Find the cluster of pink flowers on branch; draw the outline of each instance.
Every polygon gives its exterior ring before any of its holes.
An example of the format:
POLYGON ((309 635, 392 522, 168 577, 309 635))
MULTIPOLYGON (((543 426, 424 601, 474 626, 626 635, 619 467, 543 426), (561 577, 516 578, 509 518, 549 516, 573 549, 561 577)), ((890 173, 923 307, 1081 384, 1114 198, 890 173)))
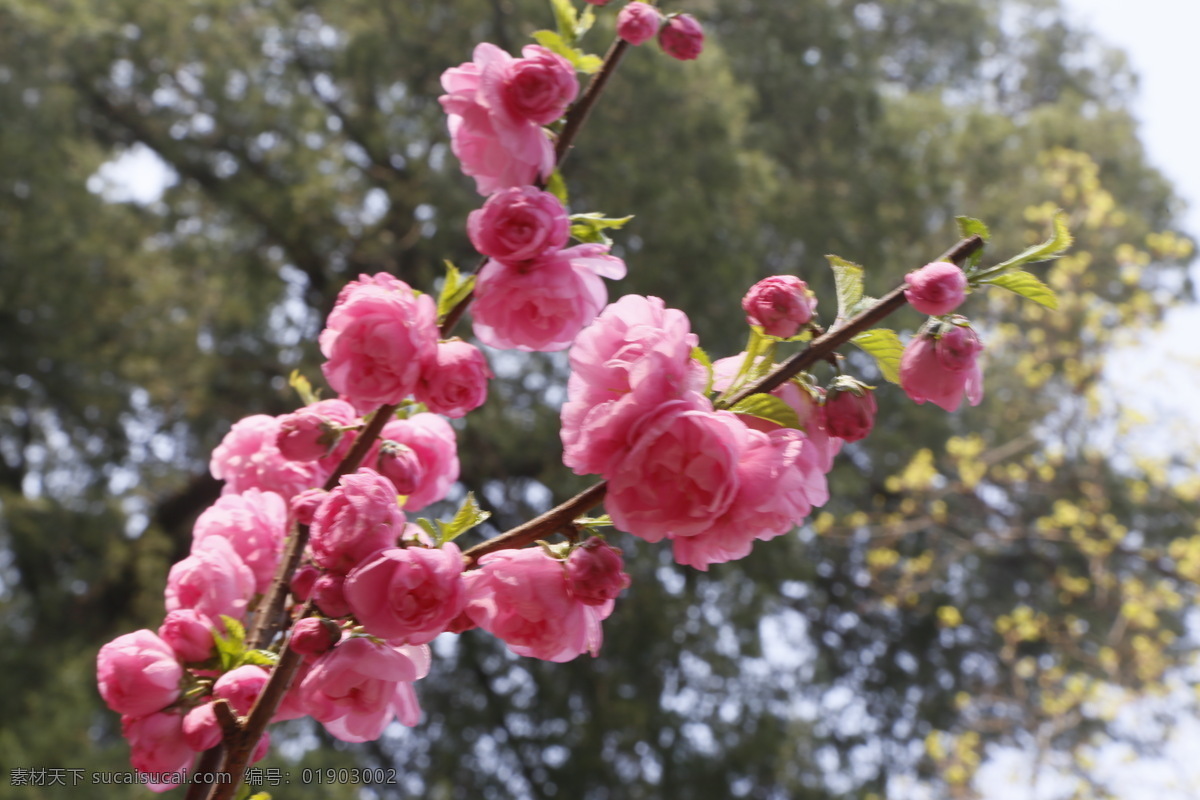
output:
MULTIPOLYGON (((599 652, 604 621, 629 583, 620 552, 593 533, 612 525, 650 542, 671 541, 676 561, 702 569, 746 556, 755 542, 783 535, 830 498, 826 476, 841 448, 868 435, 877 409, 872 387, 844 373, 837 347, 852 341, 876 358, 881 373, 919 403, 930 400, 948 410, 982 397, 979 339, 963 317, 951 316, 971 286, 1002 282, 1006 271, 1062 250, 1060 238, 987 270, 959 268, 984 242, 974 235, 878 302, 863 297, 861 268, 836 258, 839 314, 828 331, 816 325, 816 298, 796 276, 772 276, 751 287, 741 304, 751 332, 744 353, 710 363, 684 313, 653 297, 626 296, 606 308, 605 282, 626 274, 602 233, 627 222, 597 214, 569 215, 560 196, 542 189, 556 164, 551 126, 568 113, 558 144, 567 146, 625 46, 618 42, 578 106, 575 70, 591 63, 573 44, 590 23, 561 19, 556 50, 530 45, 517 59, 490 45, 479 45, 473 61, 445 72, 443 98, 454 152, 487 201, 468 218, 468 236, 486 261, 473 279, 450 268, 437 301, 389 274, 362 275, 342 289, 319 337, 323 375, 338 397, 319 401, 303 378, 292 379, 307 405, 279 418, 255 414, 237 422, 211 456, 211 474, 225 482, 223 496, 196 521, 191 553, 169 571, 162 627, 122 635, 99 651, 96 673, 102 697, 121 718, 135 767, 146 772, 183 773, 201 751, 240 780, 247 762, 266 753, 268 722, 310 716, 339 740, 376 740, 393 721, 415 726, 421 714, 413 684, 431 670, 430 642, 440 635, 483 628, 520 656, 560 662, 599 652), (489 517, 469 494, 450 521, 411 520, 409 514, 448 497, 460 475, 454 428, 443 417, 460 418, 485 402, 491 373, 481 350, 466 341, 445 338, 473 296, 475 334, 487 346, 534 351, 569 349, 571 372, 562 413, 563 462, 578 474, 599 474, 604 482, 525 525, 462 552, 453 540, 489 517), (932 317, 903 351, 895 332, 872 327, 907 301, 932 317), (811 370, 824 360, 838 373, 823 387, 811 370), (779 348, 812 341, 806 349, 777 365, 779 348), (580 517, 606 495, 609 518, 580 517)), ((694 20, 633 1, 623 8, 617 26, 626 41, 644 40, 653 26, 666 52, 684 60, 698 55, 703 36, 694 20)), ((233 787, 215 786, 212 800, 232 797, 233 787)), ((963 233, 987 230, 969 219, 963 233)))

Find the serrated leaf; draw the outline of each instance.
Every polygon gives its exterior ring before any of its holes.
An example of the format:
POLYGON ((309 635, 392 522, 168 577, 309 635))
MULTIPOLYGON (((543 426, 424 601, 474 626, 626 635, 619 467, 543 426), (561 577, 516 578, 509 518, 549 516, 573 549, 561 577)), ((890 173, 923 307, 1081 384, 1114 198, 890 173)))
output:
POLYGON ((246 633, 244 625, 238 620, 226 615, 221 615, 220 618, 225 628, 227 638, 238 643, 239 647, 244 645, 246 633))
POLYGON ((589 4, 579 17, 574 29, 574 35, 576 42, 580 39, 591 29, 595 22, 596 17, 593 9, 589 4))
POLYGON ((569 200, 567 188, 560 170, 555 169, 547 180, 546 185, 546 190, 555 196, 564 206, 568 204, 569 200))
POLYGON ((417 518, 415 521, 430 538, 432 541, 437 542, 440 536, 440 532, 433 522, 425 518, 417 518))
POLYGON ((567 44, 573 44, 578 23, 578 16, 574 5, 568 0, 551 0, 551 5, 554 15, 558 32, 567 44))
POLYGON ((800 429, 801 423, 795 410, 780 398, 767 394, 754 394, 741 401, 729 409, 733 413, 750 415, 776 423, 784 427, 800 429))
POLYGON ((714 381, 714 368, 713 363, 706 351, 697 346, 692 349, 691 358, 699 362, 705 367, 707 376, 704 394, 706 395, 711 392, 714 381))
POLYGON ((1000 286, 1052 310, 1058 310, 1057 296, 1053 290, 1031 273, 1022 270, 1010 271, 983 281, 987 285, 1000 286))
POLYGON ((461 272, 448 260, 444 262, 447 272, 437 303, 437 309, 438 321, 442 320, 473 291, 476 279, 476 275, 469 275, 464 278, 461 272))
POLYGON ((1073 243, 1073 238, 1067 226, 1068 216, 1065 212, 1060 211, 1055 214, 1053 222, 1053 231, 1051 237, 1042 243, 1031 247, 1014 257, 986 270, 987 274, 1007 272, 1025 264, 1036 263, 1051 260, 1057 257, 1067 250, 1073 243))
POLYGON ((986 224, 980 220, 966 216, 957 216, 955 217, 960 233, 964 239, 974 235, 980 236, 986 243, 990 238, 990 230, 986 224))
POLYGON ((438 541, 439 546, 453 540, 466 531, 480 524, 490 518, 492 512, 484 511, 478 504, 473 492, 468 492, 460 508, 453 518, 447 523, 438 523, 441 532, 438 541))
POLYGON ((878 328, 862 332, 851 339, 851 342, 866 352, 874 358, 884 378, 891 383, 899 384, 899 368, 904 346, 895 331, 888 329, 878 328))
POLYGON ((834 273, 836 291, 838 303, 838 319, 847 319, 853 314, 853 310, 860 304, 864 296, 863 270, 861 266, 845 260, 835 255, 830 254, 826 256, 834 273))
POLYGON ((319 401, 319 395, 313 391, 311 382, 297 370, 293 370, 289 377, 289 386, 296 391, 304 405, 310 405, 319 401))

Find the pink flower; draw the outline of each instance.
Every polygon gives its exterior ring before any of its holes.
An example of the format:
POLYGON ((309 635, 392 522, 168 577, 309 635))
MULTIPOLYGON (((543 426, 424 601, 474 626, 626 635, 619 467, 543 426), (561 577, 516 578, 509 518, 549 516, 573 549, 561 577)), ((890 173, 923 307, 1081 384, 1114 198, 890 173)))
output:
POLYGON ((162 712, 139 717, 129 716, 122 717, 122 734, 129 742, 131 749, 131 765, 140 772, 175 779, 149 783, 146 787, 156 792, 163 792, 174 788, 184 782, 186 774, 190 771, 194 754, 184 737, 182 727, 183 717, 177 712, 162 712))
POLYGON ((331 399, 317 402, 290 414, 279 417, 280 427, 276 443, 282 455, 289 460, 304 461, 325 460, 330 470, 338 464, 352 446, 355 436, 352 432, 346 432, 341 429, 361 422, 351 404, 338 399, 331 399))
POLYGON ((425 644, 441 633, 462 610, 464 599, 461 552, 452 542, 438 548, 408 547, 383 550, 354 569, 346 578, 345 596, 356 618, 370 634, 397 644, 425 644))
POLYGON ((569 590, 574 597, 589 606, 599 606, 614 600, 630 583, 630 576, 624 572, 621 552, 606 543, 600 537, 593 537, 571 551, 566 563, 569 590))
POLYGON ((255 576, 255 591, 264 594, 271 582, 279 562, 284 540, 287 534, 288 507, 280 496, 272 492, 263 492, 256 489, 249 489, 241 494, 225 494, 215 504, 204 511, 196 521, 193 533, 193 543, 199 544, 212 537, 219 537, 227 540, 255 576))
POLYGON ((182 734, 189 748, 197 752, 202 752, 215 746, 222 741, 223 734, 215 713, 212 701, 192 708, 183 718, 182 725, 182 734))
POLYGON ((792 275, 777 275, 762 280, 752 286, 741 302, 748 324, 759 326, 769 335, 787 339, 795 336, 801 327, 811 322, 816 308, 816 297, 807 287, 805 282, 792 275))
POLYGON ((610 477, 606 505, 617 527, 653 543, 662 539, 696 535, 704 531, 731 506, 739 490, 738 463, 750 441, 749 431, 733 413, 722 411, 698 410, 685 401, 670 401, 642 422, 635 444, 610 477))
POLYGON ((519 655, 557 662, 569 661, 585 652, 596 655, 602 642, 601 621, 611 614, 613 604, 611 600, 599 605, 586 605, 571 594, 564 564, 538 548, 489 553, 479 560, 480 568, 465 575, 467 586, 467 614, 476 624, 504 641, 511 651, 519 655))
POLYGON ((179 698, 183 671, 171 646, 150 630, 142 629, 116 638, 102 647, 97 657, 97 677, 100 694, 112 711, 137 717, 153 713, 169 705, 179 698))
POLYGON ((252 415, 236 422, 213 452, 210 467, 213 478, 226 481, 223 492, 227 494, 239 494, 251 489, 276 492, 286 500, 302 491, 324 482, 326 474, 317 464, 290 461, 283 456, 276 444, 280 425, 277 418, 265 415, 252 415))
POLYGON ((982 370, 976 360, 983 347, 974 331, 968 326, 955 323, 944 326, 940 334, 922 334, 913 338, 906 347, 900 364, 900 386, 918 405, 930 401, 947 411, 954 411, 960 406, 964 393, 972 406, 980 404, 983 395, 982 370))
MULTIPOLYGON (((434 414, 418 413, 407 419, 390 421, 381 432, 381 439, 405 446, 415 453, 421 468, 419 477, 402 507, 408 511, 416 511, 434 502, 444 499, 454 482, 458 479, 460 467, 457 451, 457 442, 454 430, 446 420, 434 414)), ((378 450, 368 457, 368 463, 379 463, 382 472, 386 467, 384 459, 378 450)))
POLYGON ((704 31, 696 19, 686 13, 669 17, 666 24, 659 33, 659 43, 664 52, 670 56, 679 60, 694 60, 701 54, 704 42, 704 31))
POLYGON ((877 406, 873 391, 854 380, 857 386, 841 390, 835 385, 828 394, 825 405, 825 426, 831 435, 848 442, 860 441, 869 434, 874 424, 877 406))
POLYGON ((165 605, 168 612, 178 609, 194 609, 210 619, 218 619, 222 614, 237 618, 244 616, 248 601, 254 596, 256 583, 254 573, 247 567, 228 540, 220 537, 210 537, 194 544, 190 555, 172 566, 169 572, 165 594, 165 605))
POLYGON ((499 89, 511 78, 513 58, 494 45, 483 43, 475 48, 473 61, 445 71, 440 79, 446 93, 438 99, 448 116, 452 152, 459 158, 464 173, 476 179, 477 192, 486 196, 511 186, 532 185, 538 178, 548 176, 553 170, 555 161, 554 146, 539 124, 528 119, 514 119, 505 102, 496 102, 499 89), (491 91, 484 91, 485 82, 491 91))
POLYGON ((291 649, 305 656, 305 660, 312 660, 333 648, 340 638, 340 629, 337 624, 330 620, 316 617, 308 617, 298 621, 293 625, 290 641, 291 649))
POLYGON ((327 572, 320 575, 313 584, 311 592, 311 597, 317 608, 325 615, 332 618, 341 618, 350 614, 350 608, 345 599, 344 590, 345 575, 340 573, 327 572))
POLYGON ((905 296, 908 302, 919 312, 933 316, 938 316, 951 313, 964 301, 968 286, 966 275, 957 265, 947 262, 933 262, 917 270, 907 274, 905 280, 906 285, 905 296))
POLYGON ((528 122, 546 126, 561 117, 578 93, 578 83, 574 68, 569 61, 542 46, 528 45, 522 49, 523 59, 498 59, 489 63, 482 71, 480 87, 485 103, 493 113, 506 117, 507 124, 516 125, 528 122))
POLYGON ((249 713, 255 701, 270 677, 270 673, 261 666, 245 665, 236 668, 220 676, 213 686, 213 698, 226 699, 237 714, 244 716, 249 713))
POLYGON ((319 568, 309 563, 304 563, 293 574, 289 587, 291 593, 296 600, 302 602, 308 599, 316 582, 322 574, 319 568))
POLYGON ((385 440, 379 444, 376 462, 378 471, 392 482, 400 496, 407 497, 417 490, 424 478, 425 470, 419 455, 411 447, 391 441, 385 440))
POLYGON ((601 278, 620 279, 626 274, 625 264, 609 254, 605 245, 588 244, 570 248, 529 261, 512 264, 491 260, 481 269, 475 289, 476 298, 472 309, 475 333, 483 343, 496 348, 546 352, 567 348, 582 328, 591 322, 607 301, 607 291, 601 278))
POLYGON ((421 381, 416 391, 416 399, 425 404, 432 412, 458 419, 483 404, 487 398, 488 381, 493 375, 482 352, 473 345, 456 338, 438 344, 434 361, 429 364, 422 374, 421 381))
POLYGON ((742 558, 749 554, 755 540, 767 540, 786 533, 805 518, 814 506, 820 506, 829 499, 825 474, 818 461, 820 455, 809 443, 803 432, 777 427, 769 432, 748 431, 749 443, 738 463, 738 492, 725 514, 713 520, 708 528, 693 536, 673 538, 674 557, 677 562, 704 570, 711 564, 722 563, 742 558))
POLYGON ((619 37, 632 45, 639 45, 653 38, 657 34, 662 23, 662 16, 657 9, 643 2, 631 2, 619 12, 617 19, 617 32, 619 37))
POLYGON ((555 195, 532 186, 520 186, 501 190, 489 197, 482 208, 468 214, 468 233, 472 243, 481 254, 506 262, 529 260, 562 249, 568 243, 570 223, 566 210, 555 195))
POLYGON ((314 562, 325 569, 344 574, 367 556, 378 550, 395 545, 404 529, 406 518, 397 503, 397 491, 390 481, 369 468, 360 468, 356 473, 342 476, 337 487, 331 491, 316 513, 310 531, 310 542, 314 562))
POLYGON ((168 613, 158 631, 159 637, 169 645, 179 661, 187 663, 203 661, 213 654, 214 640, 211 620, 193 609, 178 609, 168 613))
POLYGON ((437 340, 435 303, 429 295, 416 296, 403 282, 395 281, 398 287, 387 289, 374 285, 359 285, 336 305, 319 337, 321 352, 327 358, 321 368, 329 384, 360 411, 366 414, 385 404, 397 404, 416 389, 423 366, 435 357, 437 340))
POLYGON ((326 497, 327 493, 323 488, 315 488, 304 491, 292 498, 289 503, 289 519, 299 525, 310 525, 317 510, 326 497))
POLYGON ((299 686, 302 701, 309 714, 322 723, 331 734, 344 741, 359 742, 376 740, 394 717, 409 727, 419 722, 420 711, 410 683, 428 674, 430 656, 428 646, 394 647, 378 644, 366 638, 352 637, 346 639, 315 662, 299 686))
POLYGON ((608 475, 633 444, 628 435, 636 422, 666 401, 687 398, 700 409, 708 402, 698 394, 704 390, 707 376, 704 367, 690 357, 699 340, 690 331, 688 318, 681 310, 667 309, 661 299, 628 295, 607 307, 594 323, 579 334, 570 350, 571 374, 568 384, 568 401, 562 408, 562 439, 564 446, 564 463, 578 474, 608 475))

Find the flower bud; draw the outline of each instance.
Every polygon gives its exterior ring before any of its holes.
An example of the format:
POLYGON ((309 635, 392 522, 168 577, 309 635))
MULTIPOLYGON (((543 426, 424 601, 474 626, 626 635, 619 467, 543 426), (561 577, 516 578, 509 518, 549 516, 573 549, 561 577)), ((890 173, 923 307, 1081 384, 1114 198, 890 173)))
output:
POLYGON ((877 409, 876 401, 871 388, 852 378, 843 377, 838 379, 829 390, 825 405, 825 427, 828 433, 849 442, 861 440, 869 434, 873 426, 877 409))
POLYGON ((424 371, 416 392, 417 399, 425 404, 431 412, 458 419, 481 405, 487 400, 488 381, 493 375, 482 352, 475 346, 457 338, 437 344, 436 359, 424 371))
POLYGON ((380 446, 376 463, 379 473, 393 483, 398 494, 406 497, 412 495, 419 487, 424 477, 424 467, 419 456, 412 447, 386 439, 380 446))
POLYGON ((279 417, 280 425, 276 440, 276 445, 283 456, 289 460, 305 462, 316 461, 327 455, 337 444, 341 436, 341 432, 335 423, 308 409, 302 409, 293 413, 279 417))
POLYGON ((932 262, 918 270, 908 273, 905 279, 906 286, 905 296, 910 305, 919 312, 933 316, 938 316, 948 314, 955 310, 965 299, 968 283, 965 273, 955 264, 947 262, 932 262))
POLYGON ((618 594, 630 585, 630 576, 623 571, 623 561, 621 553, 598 537, 591 537, 581 546, 572 550, 566 562, 569 590, 574 597, 588 605, 601 605, 616 598, 618 594))
POLYGON ((982 372, 976 360, 983 347, 975 332, 967 324, 959 324, 957 316, 954 322, 941 326, 941 332, 921 334, 913 338, 906 347, 900 364, 900 386, 915 403, 932 402, 947 411, 953 411, 958 408, 965 393, 971 405, 978 405, 983 397, 982 372))
POLYGON ((350 613, 350 608, 345 598, 344 591, 345 576, 337 573, 325 573, 318 578, 312 588, 312 598, 318 608, 326 615, 333 618, 344 617, 350 613))
POLYGON ((670 56, 679 60, 694 60, 702 53, 704 38, 703 29, 695 18, 687 14, 680 14, 669 18, 666 24, 659 33, 659 43, 664 52, 670 56))
POLYGON ((752 286, 741 302, 748 324, 760 326, 768 335, 786 338, 794 337, 801 327, 811 322, 816 306, 816 297, 807 287, 805 282, 792 275, 777 275, 762 280, 752 286))
POLYGON ((315 488, 304 491, 292 498, 289 504, 291 517, 298 525, 311 525, 315 514, 328 493, 324 489, 315 488))
POLYGON ((171 647, 180 661, 185 663, 204 661, 213 653, 214 641, 209 618, 193 609, 177 609, 169 612, 158 630, 158 636, 171 647))
POLYGON ((618 13, 617 22, 617 32, 619 37, 632 45, 639 45, 655 37, 662 23, 662 16, 657 9, 644 2, 632 2, 618 13))
POLYGON ((339 640, 341 636, 341 630, 336 623, 328 619, 313 617, 307 617, 296 622, 292 629, 290 648, 304 656, 306 660, 310 660, 321 655, 331 649, 339 640))
POLYGON ((227 700, 236 713, 243 716, 249 713, 255 701, 270 677, 269 672, 261 666, 245 665, 227 672, 218 679, 213 686, 213 697, 227 700))
POLYGON ((322 574, 320 569, 311 564, 304 564, 296 569, 290 583, 290 592, 296 600, 301 602, 305 601, 310 597, 314 584, 322 574))

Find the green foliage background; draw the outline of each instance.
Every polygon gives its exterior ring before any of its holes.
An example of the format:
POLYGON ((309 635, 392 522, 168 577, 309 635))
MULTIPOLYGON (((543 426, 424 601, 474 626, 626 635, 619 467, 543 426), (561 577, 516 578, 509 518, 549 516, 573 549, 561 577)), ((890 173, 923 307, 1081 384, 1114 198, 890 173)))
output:
MULTIPOLYGON (((985 404, 950 416, 885 389, 875 434, 840 457, 830 505, 797 533, 758 547, 751 558, 703 574, 674 567, 666 550, 620 536, 635 583, 606 625, 602 656, 557 666, 515 658, 478 632, 438 646, 433 674, 418 687, 427 721, 369 746, 346 748, 304 724, 281 730, 276 766, 397 766, 401 784, 375 787, 376 797, 787 798, 885 797, 894 776, 917 776, 942 796, 966 796, 984 748, 997 741, 1079 756, 1116 734, 1096 697, 1159 689, 1194 653, 1185 622, 1200 567, 1194 516, 1200 489, 1166 464, 1144 463, 1121 437, 1120 411, 1099 380, 1117 333, 1153 324, 1185 292, 1190 243, 1174 230, 1178 203, 1167 180, 1148 165, 1126 106, 1133 83, 1123 59, 1064 22, 1057 0, 680 0, 662 5, 698 15, 710 34, 704 57, 683 65, 646 46, 630 52, 565 168, 574 210, 638 215, 616 238, 631 277, 611 292, 656 294, 686 311, 714 358, 738 351, 744 333, 736 301, 756 278, 791 271, 810 282, 832 314, 832 282, 822 256, 832 251, 868 267, 868 291, 878 295, 956 240, 955 213, 989 222, 995 260, 1043 237, 1055 207, 1069 211, 1078 247, 1042 274, 1065 301, 1055 316, 994 291, 970 303, 990 346, 985 404)), ((36 0, 0 0, 0 674, 0 798, 112 797, 112 789, 8 786, 14 766, 127 770, 127 751, 94 689, 94 651, 115 634, 159 624, 167 566, 188 551, 191 521, 220 491, 206 473, 207 454, 237 417, 296 405, 283 377, 296 367, 317 378, 315 332, 343 281, 384 269, 431 290, 445 260, 474 265, 463 219, 480 202, 448 149, 437 78, 486 39, 514 52, 551 19, 543 0, 36 0), (113 157, 152 150, 178 177, 154 203, 105 202, 96 172, 113 157)), ((493 401, 462 430, 463 486, 478 491, 502 529, 585 485, 561 466, 555 406, 563 397, 565 358, 496 356, 493 401)), ((354 787, 290 786, 280 797, 356 797, 354 787)), ((587 42, 600 51, 612 33, 609 8, 587 42)), ((906 310, 895 325, 912 331, 922 320, 906 310)), ((1079 796, 1102 792, 1082 774, 1079 796)))

